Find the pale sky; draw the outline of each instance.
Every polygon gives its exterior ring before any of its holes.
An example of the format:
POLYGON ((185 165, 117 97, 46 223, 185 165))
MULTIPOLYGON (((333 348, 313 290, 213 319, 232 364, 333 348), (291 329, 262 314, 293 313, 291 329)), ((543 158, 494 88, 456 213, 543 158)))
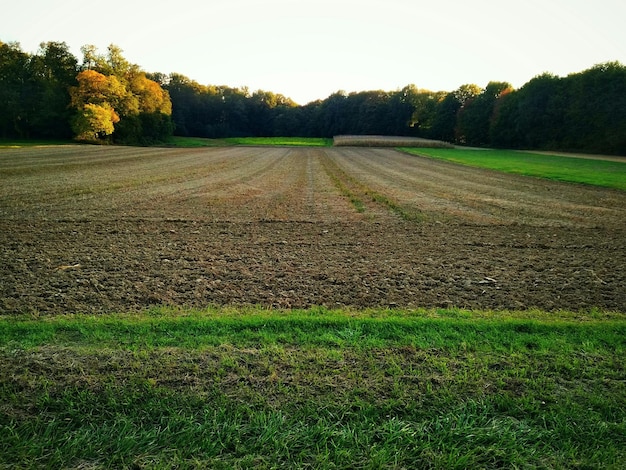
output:
POLYGON ((111 0, 95 2, 87 0, 18 0, 4 3, 0 15, 0 42, 19 42, 25 52, 34 53, 41 42, 54 41, 66 42, 73 54, 82 61, 81 45, 94 44, 103 54, 110 43, 120 46, 125 58, 148 72, 180 73, 200 83, 270 91, 288 96, 300 104, 327 97, 335 91, 396 90, 410 84, 434 91, 452 91, 464 84, 473 83, 483 87, 490 81, 506 81, 518 88, 535 76, 547 71, 562 76, 582 71, 602 62, 617 61, 626 64, 626 1, 622 0, 302 0, 182 0, 165 2, 157 0, 111 0))

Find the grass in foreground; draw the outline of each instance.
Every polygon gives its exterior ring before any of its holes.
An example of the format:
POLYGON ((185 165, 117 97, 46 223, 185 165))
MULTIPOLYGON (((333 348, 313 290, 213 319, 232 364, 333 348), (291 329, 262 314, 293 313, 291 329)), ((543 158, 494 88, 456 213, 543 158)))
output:
POLYGON ((424 148, 402 148, 401 150, 413 154, 432 157, 477 167, 491 169, 528 176, 540 177, 562 181, 587 184, 617 189, 626 190, 626 161, 620 162, 567 157, 509 150, 438 149, 424 148))
POLYGON ((156 309, 140 315, 34 317, 0 317, 0 466, 11 468, 47 467, 52 468, 470 468, 618 468, 626 459, 626 315, 616 313, 472 312, 455 310, 425 311, 270 311, 258 309, 193 311, 156 309))

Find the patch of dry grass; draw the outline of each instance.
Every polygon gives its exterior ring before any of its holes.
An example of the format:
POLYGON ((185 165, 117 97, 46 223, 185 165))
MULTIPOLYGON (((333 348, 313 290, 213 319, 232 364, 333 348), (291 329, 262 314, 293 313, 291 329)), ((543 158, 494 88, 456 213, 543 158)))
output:
POLYGON ((340 146, 385 147, 416 147, 439 148, 453 148, 453 145, 442 141, 418 138, 411 137, 391 136, 365 135, 361 136, 355 135, 341 135, 333 137, 333 146, 340 146))

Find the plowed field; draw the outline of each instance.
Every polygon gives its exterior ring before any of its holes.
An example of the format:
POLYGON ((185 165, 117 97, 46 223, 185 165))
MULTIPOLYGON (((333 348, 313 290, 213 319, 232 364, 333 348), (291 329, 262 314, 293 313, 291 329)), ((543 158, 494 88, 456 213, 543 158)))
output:
POLYGON ((256 304, 277 307, 337 306, 450 307, 493 309, 519 309, 537 307, 548 310, 601 308, 626 312, 626 192, 503 174, 409 155, 391 149, 337 148, 252 148, 168 149, 80 146, 0 149, 0 313, 37 312, 44 314, 128 311, 164 304, 191 306, 256 304))

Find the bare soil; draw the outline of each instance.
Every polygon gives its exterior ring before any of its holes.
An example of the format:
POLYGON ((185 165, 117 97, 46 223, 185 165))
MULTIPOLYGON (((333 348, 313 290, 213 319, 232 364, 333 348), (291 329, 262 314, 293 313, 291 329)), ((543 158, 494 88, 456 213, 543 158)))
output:
POLYGON ((134 311, 165 304, 199 307, 210 305, 260 305, 270 307, 451 307, 493 309, 585 310, 595 308, 626 312, 626 192, 503 174, 400 153, 391 149, 357 148, 238 148, 169 149, 79 146, 0 149, 0 313, 30 312, 44 314, 134 311))

